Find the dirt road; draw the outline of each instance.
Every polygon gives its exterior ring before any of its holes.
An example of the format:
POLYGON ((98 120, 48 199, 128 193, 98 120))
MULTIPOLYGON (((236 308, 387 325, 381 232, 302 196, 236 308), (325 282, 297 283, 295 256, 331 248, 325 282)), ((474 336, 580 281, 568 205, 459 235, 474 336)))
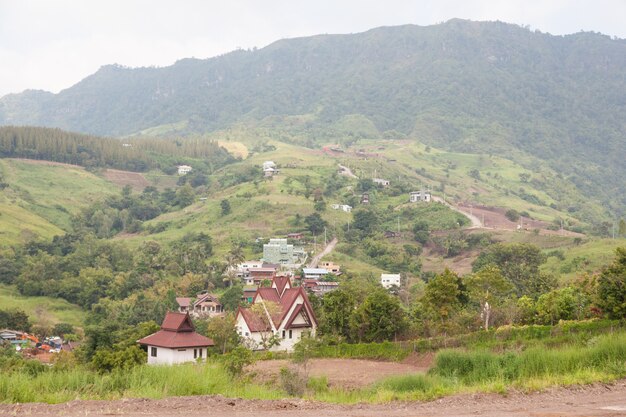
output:
POLYGON ((440 197, 432 196, 432 200, 443 204, 447 206, 453 210, 467 217, 471 222, 471 227, 467 228, 470 229, 481 228, 482 224, 481 220, 476 216, 472 214, 466 212, 450 204, 445 201, 440 197))
POLYGON ((387 417, 445 417, 449 416, 468 417, 482 416, 497 417, 557 417, 589 416, 602 417, 626 415, 626 381, 623 380, 613 385, 600 384, 584 387, 559 388, 533 394, 511 393, 506 396, 495 394, 468 394, 449 397, 429 402, 398 402, 375 405, 364 404, 348 405, 339 405, 299 400, 280 400, 270 401, 229 399, 218 396, 204 396, 169 398, 161 400, 131 399, 112 401, 75 401, 57 405, 35 404, 0 404, 0 416, 40 417, 47 416, 136 416, 177 417, 218 415, 222 417, 375 417, 383 415, 387 417))
POLYGON ((327 255, 334 250, 335 247, 338 242, 338 241, 337 237, 333 238, 321 252, 313 257, 311 261, 308 265, 308 268, 316 268, 322 258, 327 255))
POLYGON ((344 166, 340 164, 339 163, 340 173, 343 175, 345 175, 351 178, 358 178, 352 171, 349 167, 344 166))

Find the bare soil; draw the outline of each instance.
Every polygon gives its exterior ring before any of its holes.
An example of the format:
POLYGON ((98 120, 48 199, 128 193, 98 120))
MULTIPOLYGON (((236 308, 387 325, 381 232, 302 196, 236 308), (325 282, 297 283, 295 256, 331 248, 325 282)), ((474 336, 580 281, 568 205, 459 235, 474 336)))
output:
MULTIPOLYGON (((308 366, 309 376, 315 377, 326 376, 330 387, 342 387, 346 389, 353 389, 362 387, 389 376, 407 374, 419 372, 426 372, 432 364, 432 356, 420 355, 411 356, 401 363, 351 359, 312 359, 308 366)), ((277 379, 281 368, 289 366, 288 360, 272 360, 256 362, 251 369, 260 381, 269 381, 277 379)))
POLYGON ((106 169, 104 172, 104 177, 108 180, 118 185, 123 186, 129 185, 135 190, 141 191, 150 184, 142 174, 134 172, 111 169, 106 169))
POLYGON ((224 417, 314 417, 322 416, 341 417, 368 417, 372 416, 399 417, 477 416, 548 417, 592 416, 601 417, 626 415, 626 379, 611 385, 601 384, 552 389, 537 393, 512 392, 507 395, 491 394, 467 394, 452 396, 429 402, 396 402, 372 405, 368 404, 340 405, 293 399, 276 400, 272 401, 232 399, 216 396, 173 397, 160 400, 138 399, 128 399, 112 401, 76 401, 55 405, 33 403, 29 404, 0 404, 0 416, 38 417, 43 416, 142 416, 149 415, 159 417, 218 415, 224 417))

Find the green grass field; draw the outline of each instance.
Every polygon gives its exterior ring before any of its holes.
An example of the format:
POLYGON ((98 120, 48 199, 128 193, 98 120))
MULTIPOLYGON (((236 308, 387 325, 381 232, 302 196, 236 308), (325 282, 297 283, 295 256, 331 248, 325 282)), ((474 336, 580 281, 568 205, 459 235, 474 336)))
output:
POLYGON ((69 323, 75 326, 82 327, 85 314, 78 306, 71 304, 64 300, 50 297, 28 297, 20 295, 16 288, 4 284, 0 284, 0 308, 5 309, 9 309, 18 308, 24 310, 29 316, 31 321, 35 324, 53 324, 61 322, 69 323))
POLYGON ((69 229, 71 216, 81 208, 106 195, 118 192, 119 188, 80 167, 14 159, 0 159, 0 168, 9 187, 0 192, 0 231, 2 238, 2 245, 17 243, 36 236, 48 239, 69 229))

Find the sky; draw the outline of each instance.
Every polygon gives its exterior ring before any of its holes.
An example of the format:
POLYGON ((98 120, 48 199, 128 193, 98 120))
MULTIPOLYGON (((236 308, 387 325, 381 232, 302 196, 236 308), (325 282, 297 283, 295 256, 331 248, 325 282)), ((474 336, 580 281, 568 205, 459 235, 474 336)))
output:
POLYGON ((376 27, 407 24, 430 25, 440 23, 455 17, 474 20, 497 20, 523 25, 556 35, 589 30, 626 39, 626 0, 378 0, 177 0, 0 0, 0 96, 29 89, 41 89, 57 93, 95 72, 103 65, 114 63, 130 67, 171 65, 177 60, 188 57, 207 58, 241 48, 263 47, 279 39, 326 33, 357 33, 376 27))

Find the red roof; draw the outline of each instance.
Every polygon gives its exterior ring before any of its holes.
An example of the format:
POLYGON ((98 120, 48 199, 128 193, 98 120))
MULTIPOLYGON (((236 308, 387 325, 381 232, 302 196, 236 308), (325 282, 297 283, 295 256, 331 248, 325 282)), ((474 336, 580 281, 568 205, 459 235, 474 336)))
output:
POLYGON ((271 330, 269 324, 270 323, 265 322, 255 314, 249 309, 243 308, 240 307, 238 313, 241 313, 243 317, 251 332, 267 331, 271 330))
POLYGON ((189 307, 191 300, 191 298, 183 297, 177 297, 176 300, 180 307, 189 307))
POLYGON ((289 287, 293 286, 291 284, 290 278, 287 276, 278 276, 280 277, 275 277, 273 281, 279 294, 283 295, 283 291, 288 284, 289 287))
POLYGON ((195 332, 189 315, 185 313, 168 312, 161 326, 161 330, 137 341, 139 344, 146 345, 169 348, 204 347, 213 346, 214 342, 210 339, 195 332))

